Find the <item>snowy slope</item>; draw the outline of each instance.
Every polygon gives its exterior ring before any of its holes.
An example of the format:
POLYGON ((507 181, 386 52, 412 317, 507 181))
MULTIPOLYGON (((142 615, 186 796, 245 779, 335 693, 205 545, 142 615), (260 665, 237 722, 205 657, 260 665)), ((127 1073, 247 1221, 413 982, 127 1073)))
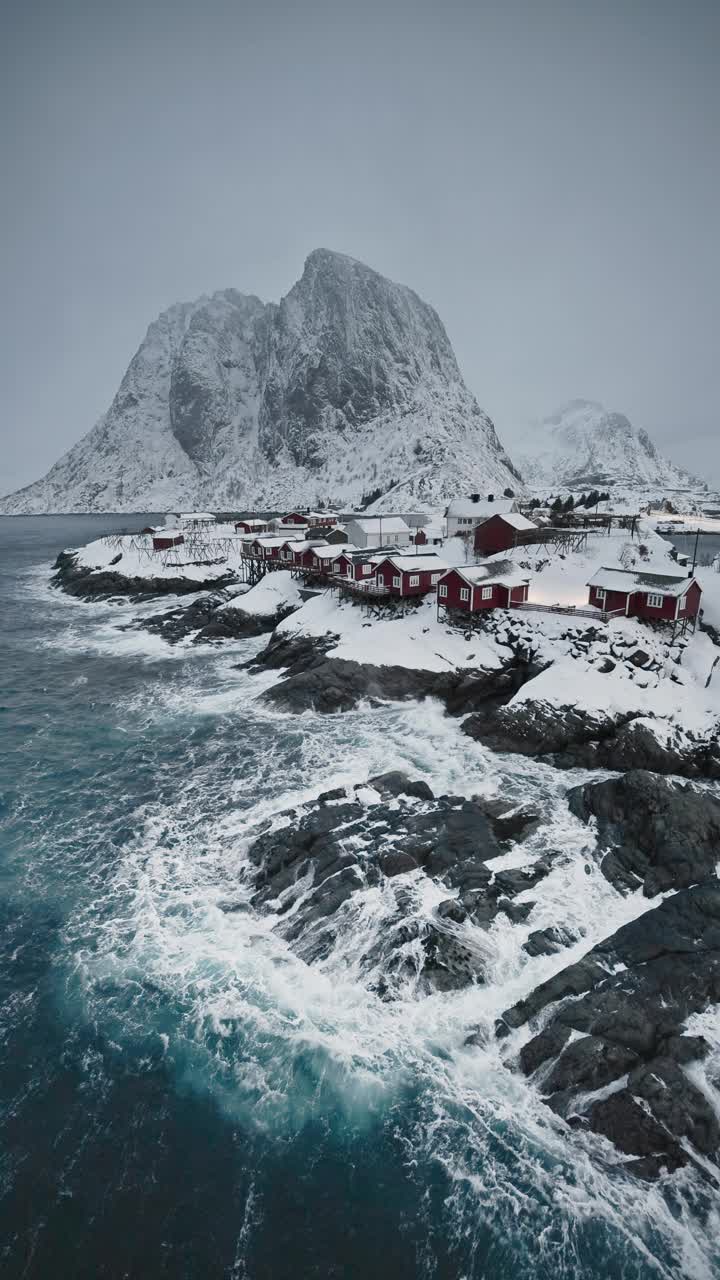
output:
POLYGON ((599 403, 574 399, 549 417, 533 425, 517 437, 514 452, 516 463, 527 483, 533 486, 564 486, 577 489, 613 485, 659 486, 664 489, 683 488, 700 483, 681 467, 659 455, 647 433, 634 427, 624 415, 608 411, 599 403))
POLYGON ((394 485, 393 500, 440 504, 460 491, 518 485, 517 477, 498 440, 492 423, 465 386, 443 326, 434 310, 408 288, 395 284, 350 257, 318 249, 308 256, 302 277, 279 304, 266 304, 231 289, 171 308, 150 326, 110 408, 95 427, 39 481, 0 501, 0 510, 9 513, 106 510, 136 511, 188 506, 241 509, 327 501, 356 506, 363 494, 394 485))

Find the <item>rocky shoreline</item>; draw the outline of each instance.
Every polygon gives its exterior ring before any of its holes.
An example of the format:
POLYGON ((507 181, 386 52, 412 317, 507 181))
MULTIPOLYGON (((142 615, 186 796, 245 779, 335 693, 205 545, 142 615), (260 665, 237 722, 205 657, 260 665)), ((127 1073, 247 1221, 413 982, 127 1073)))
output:
MULTIPOLYGON (((53 566, 52 585, 77 598, 88 600, 97 600, 121 597, 133 600, 168 595, 185 595, 211 590, 217 591, 232 585, 237 581, 236 576, 227 570, 220 574, 208 572, 208 578, 201 581, 176 576, 170 577, 128 576, 111 568, 99 571, 79 563, 76 551, 62 551, 58 555, 53 566)), ((123 558, 118 554, 117 563, 123 558)))
MULTIPOLYGON (((688 1017, 720 1005, 720 887, 713 871, 720 825, 720 802, 712 794, 636 771, 623 778, 588 784, 570 791, 570 808, 586 820, 599 818, 601 871, 620 893, 642 886, 647 897, 661 888, 671 895, 610 935, 503 1013, 495 1029, 511 1067, 530 1077, 547 1105, 573 1129, 585 1128, 614 1143, 622 1169, 649 1179, 691 1164, 712 1181, 706 1162, 717 1158, 720 1126, 713 1103, 684 1070, 707 1057, 710 1046, 702 1036, 685 1033, 688 1017), (517 1051, 512 1036, 527 1025, 532 1034, 517 1051)), ((358 957, 379 996, 390 1001, 411 982, 418 993, 455 990, 487 982, 486 954, 476 941, 475 930, 486 931, 499 916, 522 926, 535 906, 531 894, 565 853, 553 850, 511 869, 495 869, 492 864, 543 824, 542 815, 498 801, 447 794, 435 796, 427 784, 395 771, 322 794, 261 831, 249 848, 251 901, 257 911, 274 913, 278 931, 308 964, 327 957, 355 892, 389 884, 396 904, 392 917, 368 951, 358 957), (430 915, 420 909, 426 877, 438 887, 437 902, 430 915)), ((570 921, 564 926, 531 931, 522 947, 529 957, 555 954, 582 940, 570 921)), ((483 1032, 469 1029, 466 1046, 483 1045, 483 1032)))
POLYGON ((490 670, 463 667, 440 673, 398 666, 375 666, 328 656, 340 637, 280 636, 271 637, 267 646, 247 665, 284 671, 283 679, 263 695, 263 699, 282 710, 298 713, 310 709, 329 714, 350 710, 363 701, 438 698, 452 716, 464 717, 462 731, 495 751, 541 758, 558 768, 644 769, 691 778, 720 779, 720 744, 716 735, 700 738, 686 732, 663 742, 650 729, 647 716, 635 713, 612 717, 596 717, 573 706, 559 707, 529 700, 516 706, 508 706, 515 693, 547 667, 519 644, 500 667, 490 670))
MULTIPOLYGON (((261 616, 231 605, 227 577, 202 583, 163 579, 132 580, 80 568, 73 553, 60 553, 53 584, 83 599, 194 593, 196 599, 135 623, 168 640, 212 641, 274 632, 245 668, 280 671, 283 677, 259 697, 282 712, 346 713, 363 702, 438 699, 467 735, 496 752, 523 755, 563 769, 603 770, 614 775, 568 788, 569 811, 597 834, 595 850, 587 854, 618 894, 667 895, 504 1011, 495 1031, 509 1065, 529 1078, 543 1100, 572 1129, 587 1130, 612 1143, 622 1169, 647 1179, 691 1165, 711 1182, 720 1139, 717 1108, 692 1076, 692 1066, 708 1058, 709 1046, 702 1036, 686 1033, 687 1019, 720 1005, 720 886, 716 875, 720 841, 720 800, 709 789, 676 779, 720 780, 720 748, 716 735, 702 739, 685 730, 655 734, 648 714, 595 714, 514 696, 548 667, 526 643, 505 644, 503 660, 494 669, 451 665, 440 671, 367 664, 331 656, 341 637, 292 634, 274 628, 295 608, 281 604, 274 615, 261 616)), ((391 893, 395 904, 387 927, 360 958, 371 989, 388 1001, 412 984, 419 995, 487 983, 487 955, 476 939, 499 919, 526 929, 535 890, 568 853, 553 848, 510 868, 492 865, 548 821, 542 814, 478 796, 435 795, 427 784, 394 771, 325 794, 260 829, 248 850, 250 904, 259 913, 271 913, 280 936, 308 963, 322 963, 357 892, 375 888, 391 893), (431 913, 421 910, 422 886, 431 883, 435 897, 431 913)), ((529 957, 558 955, 584 937, 569 915, 563 922, 529 932, 521 947, 529 957)), ((469 1027, 466 1047, 484 1043, 485 1031, 469 1027)))

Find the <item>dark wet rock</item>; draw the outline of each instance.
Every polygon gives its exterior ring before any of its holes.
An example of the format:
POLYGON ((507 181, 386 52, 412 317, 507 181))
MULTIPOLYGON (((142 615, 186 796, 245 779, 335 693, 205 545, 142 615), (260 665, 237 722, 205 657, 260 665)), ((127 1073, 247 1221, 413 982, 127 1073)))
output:
POLYGON ((419 865, 412 855, 401 850, 397 850, 381 855, 379 861, 380 869, 386 877, 391 878, 417 869, 419 865))
POLYGON ((449 919, 457 923, 464 923, 467 918, 468 913, 465 907, 460 900, 456 898, 443 900, 438 906, 436 910, 438 915, 441 919, 449 919))
POLYGON ((550 864, 546 861, 541 859, 528 866, 500 871, 495 875, 494 886, 498 891, 510 897, 515 896, 524 890, 533 888, 548 875, 551 869, 550 864))
POLYGON ((478 804, 488 818, 498 840, 509 843, 528 836, 539 827, 542 819, 536 811, 527 808, 508 805, 507 801, 499 799, 489 799, 473 795, 473 800, 478 804))
POLYGON ((482 959, 469 942, 454 932, 449 932, 431 922, 424 934, 422 942, 425 957, 424 972, 433 986, 438 990, 453 990, 460 989, 474 982, 482 982, 484 979, 482 959))
POLYGON ((520 1049, 519 1061, 524 1074, 531 1075, 544 1063, 560 1054, 571 1035, 571 1028, 564 1026, 558 1022, 554 1022, 530 1040, 520 1049))
POLYGON ((680 1144, 632 1095, 628 1090, 622 1090, 592 1104, 587 1114, 588 1125, 593 1131, 607 1138, 623 1153, 644 1157, 644 1163, 636 1162, 632 1169, 637 1175, 650 1178, 658 1176, 663 1169, 672 1172, 687 1165, 687 1158, 680 1144))
POLYGON ((635 890, 640 884, 648 898, 666 890, 684 888, 707 879, 714 874, 720 851, 720 800, 707 792, 642 771, 630 771, 622 776, 574 788, 568 795, 571 811, 584 820, 596 819, 601 847, 608 850, 600 866, 607 879, 621 890, 635 890))
POLYGON ((318 804, 325 804, 332 801, 344 799, 346 798, 346 790, 342 787, 338 787, 336 788, 330 789, 318 795, 317 800, 318 804))
POLYGON ((522 903, 515 903, 505 898, 501 898, 498 903, 498 909, 508 916, 513 923, 523 923, 528 917, 532 911, 535 905, 534 901, 522 903))
POLYGON ((710 1051, 710 1044, 703 1036, 681 1035, 672 1035, 661 1044, 661 1055, 668 1058, 682 1065, 705 1058, 710 1051))
POLYGON ((720 1124, 713 1108, 705 1094, 694 1085, 679 1065, 670 1058, 659 1057, 636 1067, 631 1073, 628 1082, 628 1090, 634 1097, 644 1100, 657 1121, 676 1137, 688 1139, 699 1152, 715 1158, 720 1150, 720 1124))
POLYGON ((552 1096, 552 1106, 573 1123, 583 1124, 616 1142, 621 1151, 645 1161, 634 1169, 639 1176, 656 1176, 663 1166, 674 1170, 689 1161, 680 1143, 688 1140, 703 1154, 716 1153, 720 1144, 717 1117, 704 1094, 688 1078, 683 1067, 706 1056, 708 1046, 703 1037, 682 1034, 689 1016, 720 1004, 720 883, 716 879, 675 893, 591 949, 580 961, 555 974, 505 1013, 496 1031, 501 1036, 550 1009, 550 1018, 520 1052, 520 1066, 528 1075, 550 1063, 540 1087, 552 1096), (620 1086, 609 1096, 590 1105, 582 1096, 612 1083, 620 1086), (583 1038, 567 1043, 571 1032, 580 1033, 583 1038))
POLYGON ((392 771, 369 778, 366 784, 360 784, 376 789, 383 797, 390 796, 397 797, 401 795, 410 796, 429 801, 434 800, 434 795, 428 784, 421 780, 412 780, 405 774, 400 771, 392 771))
POLYGON ((676 733, 674 741, 659 741, 640 712, 626 713, 620 716, 594 716, 574 706, 559 706, 529 700, 508 706, 487 704, 482 714, 469 715, 463 723, 462 731, 494 750, 545 759, 557 768, 599 768, 615 770, 644 770, 693 778, 720 778, 720 744, 716 733, 700 738, 687 731, 676 733))
POLYGON ((531 957, 551 955, 574 943, 577 939, 567 928, 551 926, 545 929, 532 932, 523 946, 523 950, 531 957))
POLYGON ((534 678, 542 668, 536 666, 521 652, 511 654, 501 669, 487 670, 466 668, 437 672, 390 665, 376 666, 328 656, 328 651, 337 644, 338 636, 319 637, 273 635, 266 648, 253 660, 252 665, 287 670, 284 680, 263 694, 263 699, 285 710, 300 712, 309 709, 330 713, 350 710, 363 700, 377 701, 434 698, 442 700, 451 714, 461 715, 493 702, 507 702, 527 680, 534 678))
MULTIPOLYGON (((207 579, 199 581, 173 576, 173 578, 125 576, 118 569, 97 571, 78 564, 77 553, 63 550, 58 556, 53 567, 52 585, 60 588, 70 595, 87 600, 120 597, 140 598, 157 596, 195 594, 203 591, 223 589, 236 583, 236 577, 229 569, 219 574, 216 567, 208 566, 207 579)), ((121 564, 115 557, 114 564, 121 564)))
POLYGON ((409 977, 435 989, 447 990, 484 979, 484 957, 472 943, 472 932, 462 928, 467 921, 487 927, 504 911, 511 919, 524 919, 534 904, 514 904, 513 897, 548 871, 544 864, 494 876, 488 863, 502 852, 489 821, 476 802, 458 797, 433 798, 431 789, 396 770, 370 779, 369 784, 384 797, 379 804, 362 804, 339 788, 321 794, 318 800, 280 817, 281 825, 267 823, 250 847, 252 906, 278 915, 277 929, 305 959, 314 960, 327 954, 341 925, 337 917, 357 890, 413 875, 392 885, 398 913, 362 961, 382 971, 375 986, 384 999, 393 996, 393 983, 409 977), (447 888, 448 896, 429 917, 422 905, 421 876, 431 876, 447 888))
POLYGON ((588 1035, 574 1041, 565 1047, 542 1083, 542 1090, 546 1095, 571 1089, 589 1092, 599 1089, 624 1075, 638 1063, 638 1056, 633 1050, 606 1040, 601 1037, 588 1035))

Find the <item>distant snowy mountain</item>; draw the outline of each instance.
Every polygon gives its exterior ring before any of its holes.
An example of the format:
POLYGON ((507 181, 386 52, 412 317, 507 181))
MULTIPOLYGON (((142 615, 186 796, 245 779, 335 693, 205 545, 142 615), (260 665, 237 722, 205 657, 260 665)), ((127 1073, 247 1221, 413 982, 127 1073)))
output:
POLYGON ((321 249, 309 254, 302 276, 278 306, 230 289, 169 309, 150 325, 110 407, 93 429, 38 481, 0 500, 0 511, 11 514, 68 511, 134 511, 193 506, 219 508, 276 507, 327 500, 356 505, 363 495, 393 489, 392 502, 439 504, 461 492, 518 486, 518 476, 499 442, 492 423, 465 386, 443 325, 433 309, 412 292, 349 257, 321 249))
POLYGON ((529 427, 523 435, 517 437, 514 452, 515 461, 526 482, 533 486, 563 486, 574 488, 621 485, 670 489, 697 486, 700 482, 681 467, 659 455, 646 431, 634 427, 625 415, 608 411, 599 403, 579 399, 571 401, 551 416, 529 427))

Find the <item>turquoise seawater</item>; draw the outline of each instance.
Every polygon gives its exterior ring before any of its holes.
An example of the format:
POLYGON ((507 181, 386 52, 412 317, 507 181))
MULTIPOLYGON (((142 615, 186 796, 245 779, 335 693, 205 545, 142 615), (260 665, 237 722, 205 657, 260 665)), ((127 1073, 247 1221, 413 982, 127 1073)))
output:
POLYGON ((584 875, 581 853, 588 834, 569 817, 563 796, 570 778, 527 762, 499 759, 462 736, 438 706, 367 708, 339 717, 277 715, 256 700, 276 675, 251 676, 239 666, 262 642, 173 650, 145 633, 125 629, 150 605, 80 603, 48 588, 49 568, 58 550, 128 525, 128 517, 0 518, 0 1275, 5 1278, 248 1280, 318 1277, 616 1280, 720 1274, 718 1201, 688 1176, 647 1188, 621 1176, 610 1149, 567 1132, 505 1061, 491 1035, 495 1015, 558 962, 537 959, 531 974, 511 926, 477 938, 493 978, 486 988, 381 1002, 361 961, 392 910, 381 889, 364 895, 347 915, 330 957, 310 969, 250 909, 244 879, 245 849, 261 821, 331 785, 360 780, 385 767, 405 767, 438 788, 531 798, 551 816, 553 840, 568 849, 568 865, 548 879, 544 910, 567 910, 573 894, 590 942, 632 912, 600 878, 584 875), (463 1046, 473 1025, 489 1033, 485 1050, 463 1046))

